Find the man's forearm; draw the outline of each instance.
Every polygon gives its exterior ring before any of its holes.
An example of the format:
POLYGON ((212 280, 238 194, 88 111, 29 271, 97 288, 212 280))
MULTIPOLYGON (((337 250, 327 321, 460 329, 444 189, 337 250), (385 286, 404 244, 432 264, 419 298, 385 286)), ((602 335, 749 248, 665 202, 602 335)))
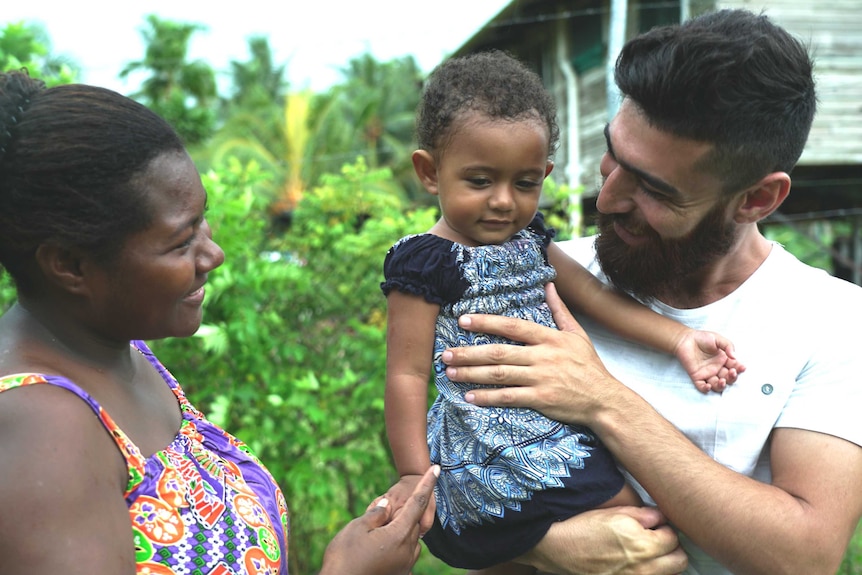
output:
POLYGON ((669 520, 706 552, 737 574, 814 573, 835 574, 858 515, 861 497, 851 494, 841 502, 835 502, 835 495, 853 488, 845 479, 847 460, 856 461, 856 479, 862 467, 859 447, 834 437, 798 430, 778 430, 778 437, 773 438, 773 466, 778 468, 771 485, 754 480, 719 464, 704 453, 635 393, 621 387, 613 387, 614 396, 591 424, 607 446, 649 493, 669 520), (840 453, 827 457, 811 458, 818 448, 840 453))

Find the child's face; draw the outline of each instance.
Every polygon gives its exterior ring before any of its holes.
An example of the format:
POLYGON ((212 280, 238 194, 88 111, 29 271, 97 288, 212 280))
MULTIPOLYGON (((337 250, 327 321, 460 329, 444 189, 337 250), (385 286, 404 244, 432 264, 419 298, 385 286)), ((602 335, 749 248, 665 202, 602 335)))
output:
POLYGON ((455 130, 439 160, 431 169, 433 175, 427 178, 420 174, 427 191, 439 197, 442 217, 431 232, 459 243, 472 246, 503 243, 531 222, 537 210, 544 179, 554 166, 548 159, 549 133, 546 125, 537 118, 512 121, 493 119, 474 112, 466 117, 455 130))

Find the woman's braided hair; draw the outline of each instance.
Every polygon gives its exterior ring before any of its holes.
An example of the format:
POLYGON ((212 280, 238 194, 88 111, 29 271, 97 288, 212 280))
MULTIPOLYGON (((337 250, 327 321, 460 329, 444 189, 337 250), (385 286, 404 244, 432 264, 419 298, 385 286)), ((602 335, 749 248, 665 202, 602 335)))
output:
POLYGON ((127 237, 149 225, 150 212, 146 197, 147 190, 136 184, 135 176, 143 172, 153 159, 167 151, 185 152, 182 141, 170 125, 143 105, 108 89, 82 84, 72 84, 46 88, 43 82, 30 77, 26 71, 19 70, 0 74, 0 263, 15 281, 19 290, 29 289, 35 252, 41 244, 50 243, 85 250, 106 265, 120 252, 127 237))
POLYGON ((25 72, 0 75, 0 126, 4 126, 0 133, 0 163, 2 161, 7 149, 11 144, 14 132, 21 116, 29 105, 31 96, 44 89, 45 85, 42 81, 29 78, 25 72))

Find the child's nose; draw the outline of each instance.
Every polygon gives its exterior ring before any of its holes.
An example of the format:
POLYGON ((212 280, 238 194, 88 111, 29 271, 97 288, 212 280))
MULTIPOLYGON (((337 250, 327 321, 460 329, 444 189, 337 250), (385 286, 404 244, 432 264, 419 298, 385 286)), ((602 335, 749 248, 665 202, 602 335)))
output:
POLYGON ((489 203, 492 209, 499 210, 510 210, 514 203, 513 189, 512 191, 509 186, 502 185, 497 187, 492 194, 489 203))

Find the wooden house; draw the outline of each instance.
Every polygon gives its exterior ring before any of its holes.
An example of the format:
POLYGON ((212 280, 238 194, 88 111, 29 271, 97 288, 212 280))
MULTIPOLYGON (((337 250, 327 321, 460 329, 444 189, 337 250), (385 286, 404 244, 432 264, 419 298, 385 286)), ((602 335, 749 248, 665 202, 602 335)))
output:
POLYGON ((765 14, 810 45, 815 58, 818 96, 818 110, 806 148, 794 173, 792 192, 780 211, 763 224, 782 222, 804 229, 813 222, 841 223, 842 236, 827 246, 835 262, 835 273, 862 285, 862 32, 862 0, 832 0, 823 3, 804 0, 512 0, 457 50, 455 56, 493 48, 506 50, 535 68, 557 101, 562 142, 555 156, 555 180, 582 189, 582 211, 588 219, 595 210, 595 198, 599 183, 598 165, 605 148, 603 129, 620 102, 609 74, 613 58, 624 41, 655 26, 675 22, 713 9, 744 8, 765 14))

